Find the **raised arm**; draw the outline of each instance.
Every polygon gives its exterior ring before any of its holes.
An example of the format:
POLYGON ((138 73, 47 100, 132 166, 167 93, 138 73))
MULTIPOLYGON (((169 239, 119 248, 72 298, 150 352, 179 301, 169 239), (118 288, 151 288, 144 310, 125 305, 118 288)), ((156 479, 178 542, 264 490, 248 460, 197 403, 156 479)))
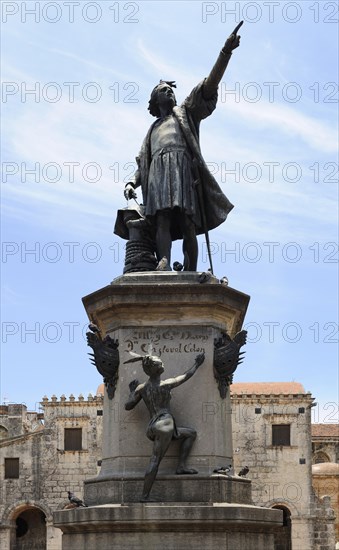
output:
POLYGON ((128 400, 125 404, 125 408, 126 410, 130 410, 134 408, 142 398, 140 391, 143 388, 144 384, 139 384, 138 380, 134 380, 129 384, 130 394, 128 400))
POLYGON ((172 388, 179 386, 193 376, 196 371, 204 361, 205 357, 205 353, 200 353, 202 354, 197 355, 194 365, 188 370, 185 373, 174 378, 168 379, 163 382, 164 385, 169 386, 172 388))
POLYGON ((219 55, 217 60, 212 69, 209 75, 206 79, 204 83, 203 94, 206 100, 211 97, 216 93, 219 84, 223 76, 228 64, 232 54, 232 51, 238 47, 240 42, 240 37, 237 33, 244 22, 242 20, 237 26, 232 33, 228 38, 225 43, 219 55))

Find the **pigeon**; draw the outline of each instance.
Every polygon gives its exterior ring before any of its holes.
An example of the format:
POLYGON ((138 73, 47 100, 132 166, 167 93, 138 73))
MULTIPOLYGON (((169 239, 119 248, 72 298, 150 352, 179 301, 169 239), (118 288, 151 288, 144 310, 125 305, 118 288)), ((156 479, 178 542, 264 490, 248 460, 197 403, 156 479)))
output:
POLYGON ((227 277, 225 276, 220 279, 220 283, 225 286, 228 286, 229 282, 227 277))
POLYGON ((168 269, 168 261, 165 255, 159 262, 156 268, 156 271, 167 271, 168 269))
POLYGON ((73 492, 68 491, 68 498, 70 502, 78 507, 87 507, 87 506, 82 500, 75 496, 73 492))
POLYGON ((174 271, 178 271, 179 272, 183 270, 183 264, 180 264, 182 263, 176 261, 176 262, 173 263, 173 269, 174 271))
POLYGON ((246 477, 249 471, 249 470, 248 466, 244 466, 246 467, 242 468, 238 474, 238 476, 242 477, 246 477))
POLYGON ((211 278, 212 276, 211 272, 207 271, 208 272, 203 272, 199 275, 198 279, 201 284, 208 282, 211 278))
POLYGON ((89 329, 94 333, 99 333, 101 332, 97 325, 93 324, 95 323, 90 323, 88 326, 89 329))

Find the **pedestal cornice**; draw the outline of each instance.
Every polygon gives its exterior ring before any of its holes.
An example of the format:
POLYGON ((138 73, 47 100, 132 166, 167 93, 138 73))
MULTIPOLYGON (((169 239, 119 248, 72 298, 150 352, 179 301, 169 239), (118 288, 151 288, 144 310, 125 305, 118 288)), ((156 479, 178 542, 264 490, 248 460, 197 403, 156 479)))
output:
POLYGON ((162 326, 170 323, 184 325, 188 322, 192 324, 217 327, 224 331, 227 327, 228 333, 232 336, 241 329, 250 298, 249 296, 230 287, 220 284, 214 276, 207 283, 199 284, 199 273, 170 273, 165 272, 157 274, 126 275, 116 279, 109 285, 83 298, 83 304, 92 322, 99 326, 102 332, 106 333, 125 326, 148 326, 152 323, 156 326, 162 326))

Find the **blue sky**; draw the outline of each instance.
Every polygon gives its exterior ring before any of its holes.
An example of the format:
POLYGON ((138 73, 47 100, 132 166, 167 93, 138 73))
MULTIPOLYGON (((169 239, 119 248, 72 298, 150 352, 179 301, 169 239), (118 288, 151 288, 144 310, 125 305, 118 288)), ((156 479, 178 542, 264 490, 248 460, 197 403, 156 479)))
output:
MULTIPOLYGON (((124 242, 113 234, 116 208, 126 206, 122 190, 134 166, 135 157, 152 119, 146 109, 150 92, 159 79, 176 80, 178 103, 208 74, 225 40, 240 19, 244 19, 240 49, 235 51, 220 87, 218 108, 201 126, 201 147, 206 161, 235 207, 226 223, 211 233, 215 274, 228 277, 231 286, 252 296, 245 323, 249 332, 246 360, 238 370, 234 381, 299 381, 318 401, 313 420, 331 422, 338 418, 337 315, 338 250, 337 217, 338 148, 337 139, 338 91, 338 11, 336 2, 205 2, 194 1, 180 2, 2 2, 2 344, 1 401, 24 402, 33 410, 43 396, 94 393, 101 379, 88 360, 85 336, 87 318, 80 298, 108 284, 123 272, 124 242)), ((207 269, 206 247, 200 239, 199 270, 207 269)), ((181 260, 180 244, 175 246, 173 258, 181 260)))

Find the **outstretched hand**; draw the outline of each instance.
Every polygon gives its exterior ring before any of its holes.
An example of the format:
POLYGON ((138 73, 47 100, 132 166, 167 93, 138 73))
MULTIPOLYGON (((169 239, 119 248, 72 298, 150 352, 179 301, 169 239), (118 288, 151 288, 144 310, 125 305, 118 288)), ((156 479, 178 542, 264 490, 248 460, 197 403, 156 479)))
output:
POLYGON ((223 50, 227 53, 230 53, 239 46, 240 42, 240 38, 241 38, 237 33, 243 24, 243 20, 237 26, 232 33, 228 38, 225 43, 223 50))
POLYGON ((135 191, 133 186, 131 184, 127 184, 124 191, 124 195, 126 199, 126 200, 135 199, 137 198, 137 195, 135 191))
POLYGON ((138 385, 139 385, 139 381, 136 379, 135 379, 129 383, 129 386, 130 392, 134 392, 138 385))
POLYGON ((195 360, 195 363, 198 368, 204 361, 205 359, 205 354, 204 352, 198 355, 197 356, 195 360))

